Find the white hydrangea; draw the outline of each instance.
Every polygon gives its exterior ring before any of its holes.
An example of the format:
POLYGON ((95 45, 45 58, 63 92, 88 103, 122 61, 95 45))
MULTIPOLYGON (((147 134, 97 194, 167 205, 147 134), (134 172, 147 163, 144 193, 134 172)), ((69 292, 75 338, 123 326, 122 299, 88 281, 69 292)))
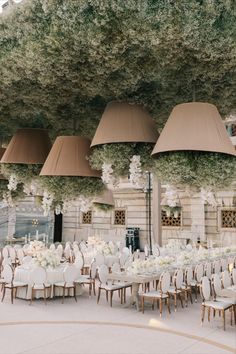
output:
POLYGON ((88 198, 86 198, 83 196, 81 196, 78 201, 79 202, 79 206, 80 210, 84 213, 86 213, 91 209, 92 205, 92 200, 88 198))
POLYGON ((208 189, 201 188, 201 190, 200 195, 202 200, 204 204, 206 203, 214 207, 218 206, 217 205, 217 201, 216 198, 214 194, 211 190, 206 190, 208 189))
POLYGON ((166 190, 164 198, 166 201, 166 205, 170 206, 171 207, 176 207, 179 203, 179 199, 178 192, 176 188, 170 185, 167 185, 166 188, 166 190))
POLYGON ((104 162, 102 166, 102 177, 101 175, 102 181, 106 184, 114 184, 114 180, 112 164, 106 163, 104 162))

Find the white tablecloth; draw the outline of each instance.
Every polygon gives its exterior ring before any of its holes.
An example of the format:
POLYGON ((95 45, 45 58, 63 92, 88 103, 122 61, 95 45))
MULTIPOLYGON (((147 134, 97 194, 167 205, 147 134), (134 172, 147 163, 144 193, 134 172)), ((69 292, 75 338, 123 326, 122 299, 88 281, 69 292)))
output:
MULTIPOLYGON (((28 284, 28 289, 26 294, 26 289, 20 289, 20 287, 17 291, 17 297, 25 299, 29 299, 31 298, 32 288, 32 284, 30 284, 30 273, 32 269, 32 266, 20 266, 16 268, 14 280, 24 282, 28 284)), ((65 269, 65 265, 62 265, 54 269, 46 269, 47 277, 47 278, 46 282, 52 284, 52 285, 56 283, 56 282, 60 282, 64 281, 63 274, 63 270, 65 269)), ((81 295, 82 291, 82 287, 78 283, 76 293, 77 295, 81 295)), ((55 295, 56 296, 62 296, 62 289, 60 288, 56 288, 55 295)), ((38 298, 43 297, 43 291, 36 291, 35 293, 35 297, 38 298)), ((68 295, 73 297, 73 289, 71 289, 68 295)), ((53 297, 53 286, 51 294, 47 294, 48 296, 53 297)), ((80 274, 81 274, 79 270, 78 271, 78 278, 80 274)))

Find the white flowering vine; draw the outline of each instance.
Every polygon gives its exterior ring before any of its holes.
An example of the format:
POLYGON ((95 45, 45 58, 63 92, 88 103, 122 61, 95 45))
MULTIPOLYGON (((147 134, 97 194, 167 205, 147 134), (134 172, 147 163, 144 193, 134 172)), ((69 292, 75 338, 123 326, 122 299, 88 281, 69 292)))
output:
POLYGON ((214 194, 211 190, 207 189, 201 188, 200 197, 201 195, 201 200, 202 200, 204 204, 208 204, 214 207, 218 206, 217 205, 217 201, 216 198, 214 194))
POLYGON ((7 191, 3 193, 3 204, 4 202, 7 206, 11 207, 14 207, 15 205, 15 204, 12 197, 11 191, 7 191))
POLYGON ((44 216, 48 216, 49 212, 50 212, 53 201, 53 195, 47 191, 45 191, 43 192, 42 207, 44 212, 44 216))
POLYGON ((15 191, 17 188, 18 183, 18 179, 16 175, 12 174, 11 176, 10 174, 9 181, 9 182, 7 186, 10 191, 15 191))
POLYGON ((146 180, 143 172, 141 166, 141 160, 140 162, 141 157, 138 155, 133 155, 131 159, 129 160, 131 161, 130 163, 129 170, 130 176, 129 176, 131 184, 135 187, 144 188, 146 180))
POLYGON ((106 184, 113 184, 114 180, 112 164, 106 163, 104 162, 102 166, 102 177, 101 175, 102 181, 106 184))
POLYGON ((92 205, 92 200, 88 199, 90 198, 85 198, 84 196, 80 196, 79 201, 78 199, 79 205, 80 210, 84 213, 86 213, 91 209, 92 205))
POLYGON ((171 207, 175 207, 178 206, 179 202, 179 197, 178 192, 176 188, 170 185, 167 185, 166 188, 165 197, 164 195, 165 203, 165 204, 171 207))

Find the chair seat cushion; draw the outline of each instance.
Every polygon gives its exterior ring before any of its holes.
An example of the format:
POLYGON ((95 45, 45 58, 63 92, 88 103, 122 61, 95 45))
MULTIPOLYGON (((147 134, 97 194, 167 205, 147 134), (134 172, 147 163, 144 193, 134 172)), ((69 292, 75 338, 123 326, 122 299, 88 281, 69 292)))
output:
POLYGON ((216 301, 230 303, 228 304, 236 305, 236 299, 227 297, 216 297, 216 301))
POLYGON ((113 284, 118 285, 125 287, 129 287, 133 285, 132 284, 131 282, 119 281, 114 281, 116 282, 113 284))
POLYGON ((58 282, 53 284, 55 285, 53 286, 63 287, 67 288, 71 288, 74 287, 74 284, 72 283, 58 282))
POLYGON ((122 289, 123 287, 119 285, 115 284, 101 284, 99 287, 101 288, 109 291, 110 290, 115 290, 122 289))
MULTIPOLYGON (((28 286, 28 284, 23 282, 17 281, 13 281, 13 286, 16 287, 21 287, 28 286)), ((10 286, 12 285, 10 284, 6 284, 10 286)))
POLYGON ((44 288, 48 288, 52 286, 51 285, 50 283, 46 283, 42 284, 34 284, 32 288, 35 290, 44 290, 44 288))
POLYGON ((177 289, 173 288, 175 287, 170 287, 168 291, 170 294, 178 294, 182 292, 181 290, 177 289))
POLYGON ((140 296, 154 298, 167 298, 169 297, 168 294, 161 293, 161 292, 157 290, 158 291, 152 291, 145 293, 141 293, 140 296))
POLYGON ((203 302, 202 304, 208 307, 211 307, 215 309, 222 310, 229 308, 231 305, 232 307, 232 303, 225 302, 221 301, 217 302, 219 301, 205 301, 205 303, 203 302))

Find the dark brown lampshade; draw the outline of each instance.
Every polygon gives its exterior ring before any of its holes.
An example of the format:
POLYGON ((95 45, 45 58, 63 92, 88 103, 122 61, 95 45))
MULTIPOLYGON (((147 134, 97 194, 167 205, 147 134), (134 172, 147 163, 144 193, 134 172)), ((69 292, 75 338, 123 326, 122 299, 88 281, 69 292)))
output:
POLYGON ((97 177, 101 176, 100 171, 92 170, 90 166, 87 158, 90 154, 90 140, 84 137, 74 136, 61 136, 56 139, 48 156, 45 162, 41 171, 40 175, 57 176, 66 176, 97 177))
POLYGON ((113 205, 115 204, 113 194, 111 190, 105 189, 102 193, 102 194, 96 197, 93 201, 93 203, 104 204, 115 206, 113 205))
POLYGON ((92 142, 91 146, 99 145, 109 143, 136 142, 156 143, 159 135, 156 129, 154 122, 146 110, 140 106, 122 102, 110 102, 107 106, 103 114, 99 124, 92 142))
POLYGON ((47 130, 41 129, 19 129, 16 133, 12 138, 3 156, 2 155, 1 163, 8 163, 31 164, 42 164, 44 163, 51 148, 51 142, 47 130))
POLYGON ((154 155, 162 152, 186 150, 197 151, 205 151, 223 153, 232 155, 236 155, 234 147, 228 135, 216 106, 208 103, 196 102, 191 103, 186 103, 175 106, 170 115, 164 128, 161 133, 159 138, 153 150, 152 155, 154 155))

